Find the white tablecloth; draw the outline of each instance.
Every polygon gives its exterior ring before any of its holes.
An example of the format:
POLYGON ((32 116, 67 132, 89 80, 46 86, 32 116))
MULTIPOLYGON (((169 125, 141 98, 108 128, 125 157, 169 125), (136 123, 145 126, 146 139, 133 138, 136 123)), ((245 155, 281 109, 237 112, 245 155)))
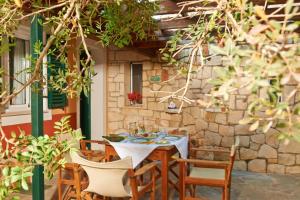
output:
POLYGON ((132 157, 133 167, 134 168, 144 160, 152 151, 158 147, 163 146, 170 146, 175 145, 178 150, 180 154, 181 158, 187 158, 188 150, 188 136, 184 136, 179 139, 180 140, 171 141, 167 144, 154 144, 156 143, 150 144, 146 144, 132 143, 128 140, 125 140, 121 142, 109 142, 114 148, 118 154, 122 159, 126 157, 130 156, 132 157))

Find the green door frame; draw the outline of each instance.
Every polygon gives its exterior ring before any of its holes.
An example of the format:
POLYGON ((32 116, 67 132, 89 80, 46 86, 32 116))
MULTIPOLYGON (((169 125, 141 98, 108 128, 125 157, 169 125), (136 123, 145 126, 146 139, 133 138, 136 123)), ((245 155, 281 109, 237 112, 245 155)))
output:
MULTIPOLYGON (((85 138, 85 139, 90 140, 91 138, 91 85, 89 85, 89 88, 88 93, 86 96, 83 91, 81 92, 80 97, 80 127, 85 138)), ((84 51, 81 51, 79 57, 81 59, 85 59, 86 57, 86 55, 84 51)), ((88 147, 90 147, 89 144, 88 147)))
POLYGON ((87 97, 83 92, 82 92, 80 96, 80 127, 85 138, 85 139, 90 140, 91 138, 91 95, 89 90, 87 97))
MULTIPOLYGON (((32 131, 32 135, 35 137, 43 136, 43 92, 40 86, 40 83, 36 82, 32 85, 31 94, 31 113, 32 131)), ((32 200, 44 200, 44 181, 43 166, 36 166, 34 169, 34 173, 32 181, 32 200)), ((33 19, 31 23, 30 44, 31 53, 32 59, 36 59, 40 56, 34 52, 34 47, 37 42, 42 44, 43 40, 43 28, 39 21, 42 19, 36 15, 33 19)), ((41 76, 43 71, 41 70, 41 76)))

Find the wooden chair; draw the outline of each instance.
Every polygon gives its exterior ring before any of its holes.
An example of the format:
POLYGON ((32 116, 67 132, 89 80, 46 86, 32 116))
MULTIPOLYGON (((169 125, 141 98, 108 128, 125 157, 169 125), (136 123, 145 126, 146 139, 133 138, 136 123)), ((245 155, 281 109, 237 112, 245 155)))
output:
POLYGON ((135 171, 132 168, 132 161, 130 157, 125 158, 117 161, 101 163, 87 160, 79 155, 77 152, 71 154, 72 161, 75 163, 80 164, 87 174, 89 179, 89 183, 88 187, 84 190, 82 195, 83 199, 92 200, 91 194, 97 194, 103 197, 115 197, 120 198, 127 197, 131 197, 132 200, 137 200, 147 192, 151 191, 151 200, 155 200, 155 171, 156 163, 154 162, 148 164, 140 168, 135 171), (151 176, 150 180, 147 184, 140 186, 138 184, 138 177, 143 175, 147 172, 150 172, 151 176), (129 182, 129 184, 125 183, 129 182))
MULTIPOLYGON (((176 154, 172 156, 173 161, 170 161, 169 168, 169 172, 173 175, 176 180, 175 181, 170 179, 169 182, 169 183, 173 188, 179 192, 179 175, 176 169, 178 168, 178 164, 177 159, 181 158, 178 151, 176 154)), ((182 135, 189 137, 189 135, 188 134, 186 130, 173 129, 173 130, 168 131, 168 134, 175 135, 183 136, 182 135)), ((188 154, 189 156, 191 149, 190 151, 192 144, 192 140, 189 138, 188 149, 188 154)))
POLYGON ((58 187, 58 199, 61 200, 67 200, 73 198, 77 199, 75 200, 80 200, 81 198, 80 194, 81 194, 82 189, 86 187, 87 183, 83 178, 82 170, 80 166, 80 165, 72 163, 66 163, 64 168, 63 169, 59 169, 58 174, 58 183, 57 181, 58 187), (63 196, 63 191, 66 186, 66 190, 63 196))
MULTIPOLYGON (((69 155, 66 155, 66 159, 68 163, 65 164, 65 167, 58 170, 58 199, 61 200, 67 200, 73 198, 77 200, 81 200, 81 191, 87 187, 88 183, 88 182, 87 178, 79 164, 73 163, 72 163, 70 158, 69 155), (62 192, 66 186, 67 187, 66 191, 62 192)), ((104 160, 105 156, 105 154, 103 151, 95 150, 88 149, 88 144, 90 145, 94 143, 95 144, 106 146, 104 141, 90 140, 81 140, 80 143, 80 148, 81 146, 80 152, 88 159, 99 162, 104 160)), ((79 148, 79 145, 75 145, 75 148, 79 148)))
POLYGON ((105 146, 106 142, 102 140, 80 140, 80 144, 81 152, 88 160, 99 161, 101 161, 105 159, 105 146), (94 150, 88 147, 89 146, 91 146, 91 144, 96 144, 104 148, 101 150, 94 150))
POLYGON ((223 191, 222 194, 222 200, 230 200, 231 174, 235 158, 236 147, 238 146, 239 140, 237 138, 236 144, 232 146, 231 151, 221 150, 217 150, 198 148, 194 148, 190 150, 197 152, 200 151, 210 151, 226 153, 230 153, 230 157, 229 161, 213 161, 209 160, 189 159, 176 159, 179 163, 180 167, 180 200, 195 200, 200 198, 195 198, 195 187, 198 185, 216 187, 221 187, 223 191), (191 185, 195 186, 191 196, 191 197, 186 196, 186 188, 191 185))
MULTIPOLYGON (((171 186, 172 187, 179 192, 179 175, 176 171, 176 167, 178 167, 178 162, 175 160, 180 157, 179 152, 176 153, 176 154, 172 156, 171 161, 169 161, 169 172, 173 175, 176 180, 172 180, 169 178, 168 182, 171 186)), ((183 130, 179 131, 179 129, 170 129, 172 130, 168 130, 168 134, 173 135, 183 136, 188 136, 188 135, 187 131, 183 130)), ((156 173, 157 171, 156 179, 159 179, 161 176, 161 169, 158 167, 159 163, 160 162, 154 161, 155 162, 157 162, 156 173)), ((154 162, 150 160, 146 158, 142 164, 141 162, 141 166, 145 165, 144 164, 144 163, 154 162)), ((143 177, 141 177, 141 182, 143 182, 143 177)), ((190 148, 190 140, 189 143, 189 147, 187 148, 190 148)))

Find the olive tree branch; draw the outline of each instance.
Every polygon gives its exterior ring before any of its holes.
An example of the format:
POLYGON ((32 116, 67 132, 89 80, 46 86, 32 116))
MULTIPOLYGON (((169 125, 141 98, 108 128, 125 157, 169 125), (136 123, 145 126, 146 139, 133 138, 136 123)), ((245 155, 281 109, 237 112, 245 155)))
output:
POLYGON ((57 35, 62 29, 66 21, 66 19, 68 19, 72 12, 74 8, 76 0, 72 0, 70 4, 70 6, 65 14, 62 19, 60 25, 59 23, 53 34, 47 41, 46 45, 45 46, 39 56, 35 64, 34 70, 30 79, 19 89, 15 91, 9 95, 4 97, 4 101, 3 99, 0 103, 0 105, 5 106, 11 99, 15 97, 20 93, 27 87, 29 86, 39 77, 40 73, 40 69, 43 62, 44 56, 46 56, 57 35))
POLYGON ((83 29, 80 23, 80 5, 78 4, 76 4, 76 16, 78 24, 80 36, 81 36, 82 43, 84 47, 85 53, 86 51, 87 58, 85 62, 86 66, 91 60, 91 56, 88 49, 85 38, 83 29))
POLYGON ((62 7, 68 4, 69 2, 70 1, 65 1, 65 2, 58 4, 42 9, 28 14, 23 16, 16 20, 20 21, 32 16, 46 12, 54 9, 62 7))

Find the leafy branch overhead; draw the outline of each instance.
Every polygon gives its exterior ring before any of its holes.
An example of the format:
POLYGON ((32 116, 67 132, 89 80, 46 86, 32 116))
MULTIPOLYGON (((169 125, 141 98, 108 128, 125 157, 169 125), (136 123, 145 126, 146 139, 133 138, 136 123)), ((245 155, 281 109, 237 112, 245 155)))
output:
POLYGON ((187 77, 186 85, 181 89, 174 92, 168 96, 182 100, 181 109, 184 102, 190 103, 186 96, 186 92, 190 85, 192 78, 191 74, 200 69, 211 59, 221 56, 223 66, 216 69, 216 78, 211 78, 209 82, 212 86, 211 91, 203 99, 199 99, 198 103, 205 107, 216 105, 228 106, 230 97, 241 92, 248 95, 248 102, 247 117, 239 122, 243 124, 251 124, 250 131, 256 131, 267 132, 271 127, 280 131, 280 139, 288 139, 293 138, 300 141, 300 111, 299 99, 300 77, 300 51, 299 22, 294 18, 300 16, 299 5, 290 0, 283 4, 279 4, 272 10, 267 11, 268 1, 262 6, 255 5, 251 2, 245 0, 237 1, 221 1, 217 0, 207 1, 197 1, 177 3, 183 10, 187 9, 194 13, 192 17, 197 19, 197 23, 190 25, 187 29, 179 31, 168 42, 166 48, 162 49, 163 57, 170 65, 174 65, 183 76, 187 77), (189 61, 181 60, 179 55, 189 51, 189 61))
MULTIPOLYGON (((86 40, 88 37, 99 38, 99 45, 115 45, 122 48, 136 40, 143 40, 151 37, 151 27, 155 27, 152 16, 158 8, 156 4, 147 0, 138 1, 132 0, 100 1, 96 0, 90 1, 71 0, 59 1, 56 4, 50 3, 54 1, 33 1, 9 0, 7 1, 0 1, 0 22, 1 26, 0 31, 0 53, 2 54, 8 51, 10 46, 15 45, 9 42, 8 38, 14 38, 19 25, 31 21, 33 17, 40 16, 40 22, 49 36, 47 40, 46 44, 36 44, 40 48, 35 48, 35 52, 39 55, 37 59, 28 58, 31 64, 30 69, 26 70, 31 75, 26 81, 21 83, 19 88, 15 88, 11 91, 6 83, 2 83, 0 94, 2 107, 23 90, 36 80, 45 84, 45 79, 40 74, 42 66, 48 66, 42 59, 47 55, 53 55, 68 67, 65 73, 59 73, 50 80, 53 88, 72 97, 81 93, 81 91, 87 92, 89 89, 90 80, 93 75, 93 59, 87 47, 86 40), (81 59, 81 68, 75 64, 72 66, 68 65, 67 60, 70 44, 77 42, 81 44, 81 50, 85 52, 86 57, 81 59)), ((1 66, 0 75, 3 77, 9 76, 3 71, 5 66, 1 66)), ((14 80, 13 75, 8 75, 14 80)))
POLYGON ((66 162, 64 156, 67 152, 77 150, 74 148, 82 137, 80 130, 73 130, 70 126, 69 122, 70 116, 62 117, 61 121, 55 122, 54 130, 55 128, 54 136, 48 136, 48 135, 37 137, 37 138, 30 135, 26 135, 22 130, 18 135, 14 132, 11 136, 11 139, 7 139, 1 127, 1 141, 4 145, 0 150, 0 167, 1 171, 0 186, 0 199, 5 199, 11 196, 12 193, 20 191, 21 189, 25 190, 29 190, 28 183, 33 174, 34 166, 39 165, 44 166, 44 173, 48 178, 52 178, 58 168, 63 167, 66 162))

